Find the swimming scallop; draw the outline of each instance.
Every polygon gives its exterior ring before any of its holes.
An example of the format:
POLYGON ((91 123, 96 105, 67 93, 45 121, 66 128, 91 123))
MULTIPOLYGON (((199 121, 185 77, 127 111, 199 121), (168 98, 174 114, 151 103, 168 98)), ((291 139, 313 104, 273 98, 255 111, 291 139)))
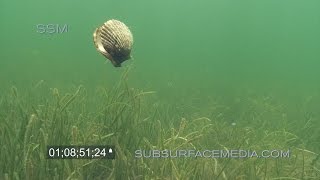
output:
POLYGON ((106 22, 100 27, 95 30, 93 34, 93 39, 97 50, 108 59, 110 60, 115 67, 121 67, 121 63, 131 58, 131 53, 133 42, 133 37, 131 32, 127 26, 123 23, 120 21, 112 19, 106 22))

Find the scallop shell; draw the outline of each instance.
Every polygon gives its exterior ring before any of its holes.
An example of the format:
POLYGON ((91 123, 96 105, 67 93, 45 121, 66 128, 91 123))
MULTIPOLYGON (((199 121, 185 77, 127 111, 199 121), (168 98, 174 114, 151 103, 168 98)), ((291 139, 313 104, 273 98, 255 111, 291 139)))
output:
POLYGON ((115 67, 120 67, 122 62, 123 62, 131 58, 131 51, 133 43, 133 37, 131 32, 127 26, 123 23, 120 21, 112 19, 104 23, 101 27, 97 28, 93 34, 93 38, 96 49, 108 59, 110 60, 115 67))

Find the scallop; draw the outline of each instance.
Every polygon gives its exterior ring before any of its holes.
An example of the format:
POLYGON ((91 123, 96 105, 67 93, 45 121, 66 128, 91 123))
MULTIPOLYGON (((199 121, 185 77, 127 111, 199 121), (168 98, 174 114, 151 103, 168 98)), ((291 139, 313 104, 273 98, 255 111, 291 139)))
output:
POLYGON ((117 20, 113 19, 106 22, 100 27, 95 30, 93 34, 93 39, 97 50, 108 59, 110 60, 115 67, 121 67, 121 63, 131 58, 131 53, 133 42, 133 37, 131 32, 127 26, 122 22, 117 20))

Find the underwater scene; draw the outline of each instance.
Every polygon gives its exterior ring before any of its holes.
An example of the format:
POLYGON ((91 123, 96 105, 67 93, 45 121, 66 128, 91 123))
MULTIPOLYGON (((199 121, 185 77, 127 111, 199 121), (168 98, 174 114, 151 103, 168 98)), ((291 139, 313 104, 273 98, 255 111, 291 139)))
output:
POLYGON ((144 0, 46 1, 34 0, 17 2, 2 0, 0 4, 0 48, 0 180, 85 179, 182 179, 204 180, 209 179, 235 180, 278 179, 320 179, 320 0, 260 0, 198 0, 172 0, 150 1, 144 0))

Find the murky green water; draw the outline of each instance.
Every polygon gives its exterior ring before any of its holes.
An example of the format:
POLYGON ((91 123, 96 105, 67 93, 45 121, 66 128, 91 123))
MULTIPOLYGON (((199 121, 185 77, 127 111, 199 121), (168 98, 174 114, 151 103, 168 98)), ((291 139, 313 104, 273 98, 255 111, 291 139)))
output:
POLYGON ((152 87, 164 89, 168 81, 179 88, 199 87, 209 89, 204 95, 215 89, 263 87, 263 89, 278 87, 289 90, 318 88, 319 66, 318 60, 320 55, 319 46, 319 3, 315 1, 302 2, 298 1, 267 1, 263 2, 247 1, 242 2, 230 1, 156 1, 152 2, 144 1, 97 1, 93 2, 37 1, 16 3, 5 1, 1 3, 1 48, 1 74, 4 82, 12 81, 18 84, 27 80, 45 79, 51 84, 55 81, 68 83, 73 80, 83 80, 90 85, 94 85, 109 81, 116 78, 121 69, 115 69, 109 64, 103 65, 104 59, 96 51, 93 45, 92 38, 93 31, 105 21, 112 18, 118 19, 126 23, 133 32, 135 42, 133 54, 135 60, 126 62, 125 66, 134 65, 135 69, 131 79, 141 86, 148 85, 152 87), (37 33, 36 24, 57 24, 61 26, 68 25, 68 32, 64 33, 44 34, 37 33))
MULTIPOLYGON (((63 92, 73 92, 72 88, 81 85, 87 90, 87 101, 93 104, 100 104, 99 99, 95 99, 97 87, 114 88, 127 67, 131 67, 128 76, 128 87, 132 88, 156 92, 150 103, 169 107, 166 111, 172 119, 179 119, 172 126, 178 129, 181 118, 190 119, 200 117, 207 117, 222 124, 238 123, 241 128, 265 126, 270 131, 284 129, 299 136, 305 147, 319 156, 320 94, 320 10, 320 1, 277 0, 259 1, 213 0, 187 1, 175 0, 149 1, 145 0, 135 1, 124 0, 66 1, 39 1, 35 0, 23 2, 4 0, 0 2, 0 21, 1 25, 0 36, 0 92, 5 96, 13 85, 22 93, 27 92, 43 79, 44 92, 49 92, 41 98, 48 98, 52 88, 56 88, 63 92), (110 19, 122 20, 131 30, 134 38, 133 59, 123 63, 123 67, 116 68, 100 54, 95 49, 92 35, 94 30, 110 19), (39 24, 47 25, 52 24, 59 27, 61 32, 49 33, 39 33, 37 28, 39 24), (285 116, 289 126, 284 126, 278 121, 285 116), (308 127, 302 131, 300 127, 308 127), (65 27, 65 31, 61 31, 65 27)), ((142 109, 146 117, 154 115, 148 110, 142 109)), ((320 177, 319 164, 318 170, 309 176, 320 177)), ((6 116, 2 114, 0 121, 4 121, 6 116)), ((226 177, 234 177, 230 173, 226 172, 226 177)), ((273 174, 267 177, 278 177, 273 174)))

